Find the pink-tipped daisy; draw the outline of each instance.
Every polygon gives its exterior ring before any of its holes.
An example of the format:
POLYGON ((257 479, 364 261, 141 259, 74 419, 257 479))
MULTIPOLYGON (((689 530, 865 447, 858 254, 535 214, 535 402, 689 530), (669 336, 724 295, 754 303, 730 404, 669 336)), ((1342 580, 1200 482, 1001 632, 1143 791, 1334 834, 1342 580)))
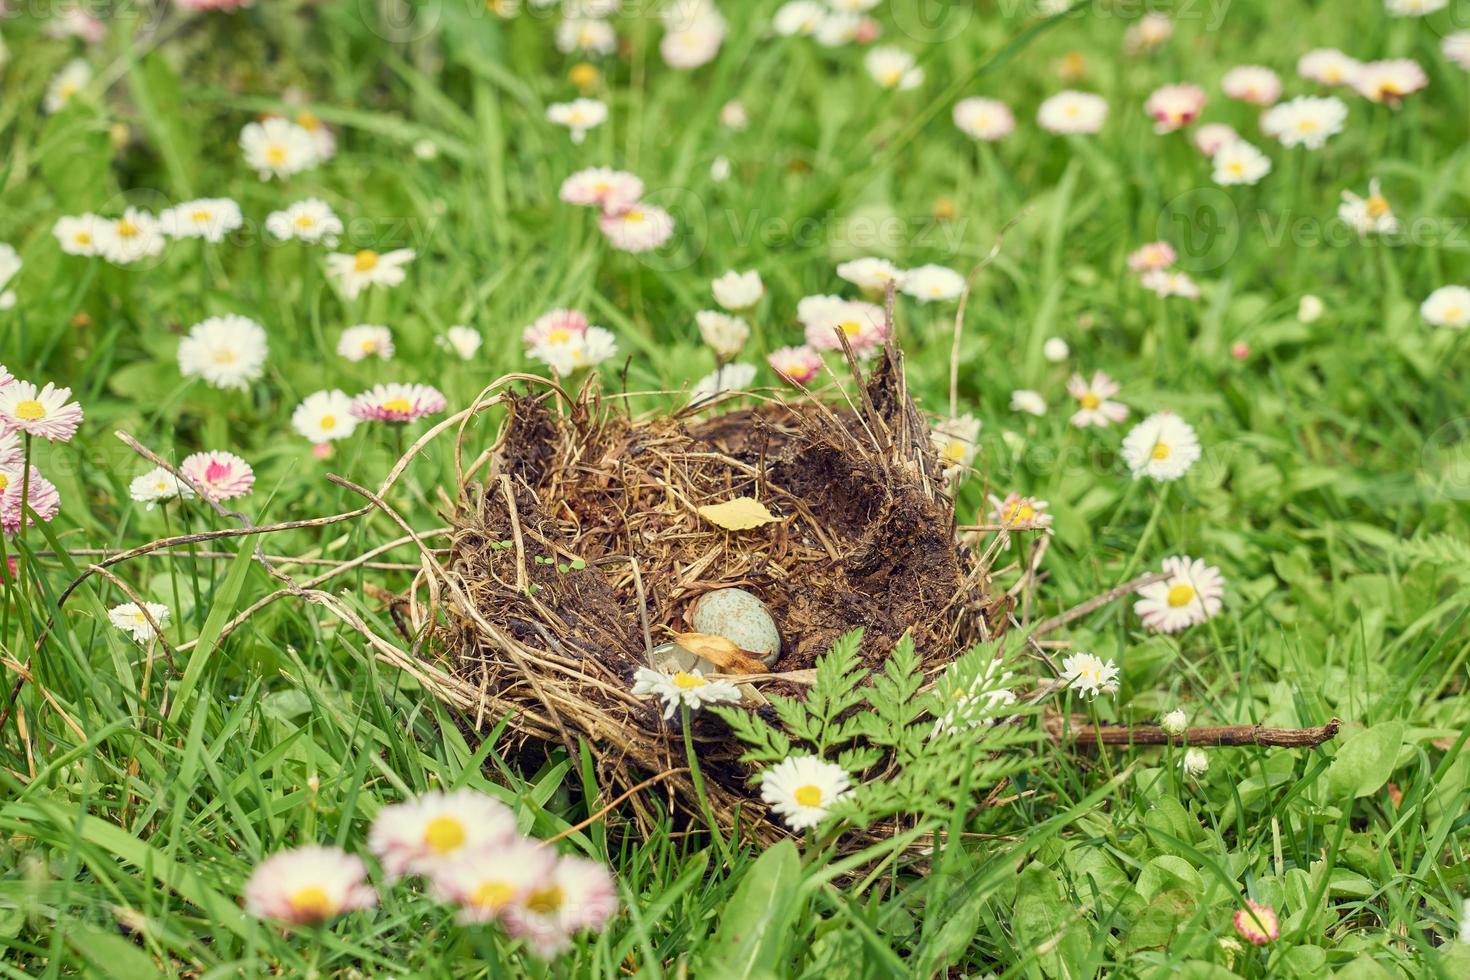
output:
POLYGON ((435 388, 426 385, 395 383, 377 384, 353 399, 350 409, 352 415, 362 421, 411 422, 428 415, 443 411, 447 405, 446 397, 435 388))
POLYGON ((459 906, 458 920, 464 924, 489 923, 525 902, 532 894, 555 886, 552 877, 558 859, 552 849, 524 839, 513 838, 468 853, 436 870, 432 879, 434 893, 440 900, 459 906))
POLYGON ((1279 935, 1279 923, 1274 909, 1270 906, 1246 899, 1244 908, 1236 911, 1234 915, 1234 925, 1240 937, 1255 945, 1264 945, 1276 939, 1279 935))
POLYGON ((523 343, 529 348, 545 343, 562 343, 574 336, 585 334, 590 326, 587 316, 579 310, 559 308, 551 310, 539 317, 521 332, 523 343))
POLYGON ((32 521, 28 511, 44 522, 52 520, 59 511, 60 497, 56 487, 33 466, 29 467, 29 479, 27 484, 26 468, 22 462, 0 467, 0 532, 12 537, 32 521))
POLYGON ((179 472, 198 486, 208 499, 219 502, 243 496, 251 491, 255 478, 252 467, 241 457, 225 451, 212 450, 193 454, 185 458, 179 466, 179 472))
POLYGON ((391 880, 409 873, 437 874, 462 862, 473 853, 503 846, 516 838, 516 818, 511 810, 488 795, 468 788, 449 792, 431 792, 409 801, 384 807, 372 823, 368 846, 379 858, 391 880))
POLYGON ((806 386, 819 375, 824 366, 821 355, 812 347, 803 345, 779 348, 768 356, 768 362, 773 371, 789 382, 806 386))
POLYGON ((1120 385, 1104 372, 1098 371, 1092 377, 1090 381, 1079 374, 1073 374, 1067 385, 1068 393, 1078 402, 1079 408, 1071 417, 1071 425, 1078 427, 1098 426, 1103 427, 1120 422, 1128 416, 1129 410, 1125 404, 1109 400, 1120 391, 1120 385))
POLYGON ((507 930, 512 935, 525 940, 538 955, 548 959, 569 948, 572 934, 584 929, 599 930, 617 910, 619 904, 613 880, 607 869, 599 863, 575 856, 566 856, 559 859, 547 883, 526 895, 524 901, 507 909, 505 916, 507 930))
POLYGON ((48 440, 65 442, 72 438, 83 419, 83 411, 78 403, 69 400, 71 388, 58 388, 49 382, 39 390, 33 383, 18 380, 0 387, 0 427, 8 431, 17 431, 48 440))
POLYGON ((1198 118, 1206 102, 1206 94, 1200 87, 1190 84, 1173 84, 1160 87, 1151 94, 1145 105, 1145 111, 1155 122, 1155 132, 1162 134, 1172 132, 1189 125, 1198 118))
POLYGON ((1159 241, 1145 244, 1128 255, 1127 263, 1131 271, 1140 272, 1167 268, 1173 265, 1177 258, 1176 250, 1166 241, 1159 241))
POLYGON ((650 204, 638 202, 617 211, 606 211, 599 219, 599 227, 612 245, 619 250, 637 254, 652 250, 664 244, 673 234, 675 226, 673 217, 666 210, 650 204))
POLYGON ((277 853, 261 863, 247 881, 244 894, 246 911, 253 915, 301 925, 317 925, 353 910, 370 908, 377 902, 376 892, 365 882, 366 870, 361 859, 337 848, 312 845, 277 853))
POLYGON ((644 186, 641 179, 630 173, 603 167, 595 167, 582 170, 572 174, 563 181, 559 193, 561 200, 575 205, 598 207, 608 210, 617 211, 627 208, 642 197, 644 186))

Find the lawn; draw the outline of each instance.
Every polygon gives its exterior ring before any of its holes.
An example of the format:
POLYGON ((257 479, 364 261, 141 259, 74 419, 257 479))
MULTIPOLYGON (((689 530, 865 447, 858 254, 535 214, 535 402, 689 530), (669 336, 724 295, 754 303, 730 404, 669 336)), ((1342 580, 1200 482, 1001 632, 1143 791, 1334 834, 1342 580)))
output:
POLYGON ((915 0, 316 0, 12 4, 0 23, 0 636, 0 972, 7 976, 967 977, 1470 978, 1470 31, 1470 6, 1451 0, 992 3, 915 0), (772 452, 696 445, 721 475, 678 482, 647 461, 722 424, 787 412, 772 452), (693 624, 692 599, 734 585, 756 592, 755 631, 693 624), (531 396, 563 440, 538 454, 509 429, 531 396), (781 481, 834 458, 849 469, 800 500, 781 481), (919 515, 891 534, 862 523, 897 500, 919 515), (611 456, 577 455, 571 433, 604 433, 611 456), (778 628, 781 656, 764 665, 760 617, 778 628), (616 519, 593 520, 596 494, 626 501, 616 519), (869 535, 849 549, 843 519, 869 535))

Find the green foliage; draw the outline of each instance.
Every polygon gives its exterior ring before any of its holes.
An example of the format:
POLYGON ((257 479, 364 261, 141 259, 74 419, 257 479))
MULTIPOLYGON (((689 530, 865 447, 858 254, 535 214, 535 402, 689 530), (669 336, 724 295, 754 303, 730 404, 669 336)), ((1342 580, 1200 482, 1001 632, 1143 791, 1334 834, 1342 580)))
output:
POLYGON ((977 706, 957 724, 941 726, 938 719, 955 717, 953 706, 961 693, 994 688, 977 689, 996 653, 993 644, 975 648, 946 669, 939 693, 924 690, 928 685, 911 638, 906 634, 884 660, 882 670, 874 674, 860 665, 861 630, 843 636, 817 662, 814 681, 804 698, 769 697, 779 724, 774 726, 754 713, 737 707, 714 708, 747 747, 743 761, 770 765, 794 754, 814 754, 840 765, 861 783, 857 793, 833 807, 834 814, 860 827, 902 813, 923 819, 946 820, 956 809, 971 805, 973 794, 986 792, 1018 766, 1016 760, 996 754, 1025 745, 1033 738, 1017 727, 988 725, 987 712, 977 706))

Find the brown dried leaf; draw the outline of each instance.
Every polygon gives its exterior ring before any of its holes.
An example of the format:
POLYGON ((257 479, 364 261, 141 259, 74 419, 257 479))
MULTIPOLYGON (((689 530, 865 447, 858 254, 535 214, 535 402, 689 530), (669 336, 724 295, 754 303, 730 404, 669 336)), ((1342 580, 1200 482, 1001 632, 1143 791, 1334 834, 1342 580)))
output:
POLYGON ((724 529, 735 531, 755 528, 780 520, 759 501, 751 497, 743 496, 722 503, 698 507, 698 513, 707 520, 724 529))
POLYGON ((762 661, 749 655, 725 637, 693 632, 675 634, 674 640, 678 645, 714 664, 724 673, 737 674, 761 674, 770 672, 762 661))

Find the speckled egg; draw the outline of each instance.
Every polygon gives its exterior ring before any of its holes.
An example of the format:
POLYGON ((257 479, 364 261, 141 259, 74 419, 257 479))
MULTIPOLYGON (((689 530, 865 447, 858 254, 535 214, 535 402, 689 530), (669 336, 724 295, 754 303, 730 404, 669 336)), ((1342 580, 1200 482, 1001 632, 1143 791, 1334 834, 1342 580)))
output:
POLYGON ((724 637, 743 650, 760 658, 769 666, 779 657, 781 641, 778 629, 764 602, 750 592, 737 588, 724 588, 706 593, 697 600, 690 615, 690 623, 695 631, 724 637))

